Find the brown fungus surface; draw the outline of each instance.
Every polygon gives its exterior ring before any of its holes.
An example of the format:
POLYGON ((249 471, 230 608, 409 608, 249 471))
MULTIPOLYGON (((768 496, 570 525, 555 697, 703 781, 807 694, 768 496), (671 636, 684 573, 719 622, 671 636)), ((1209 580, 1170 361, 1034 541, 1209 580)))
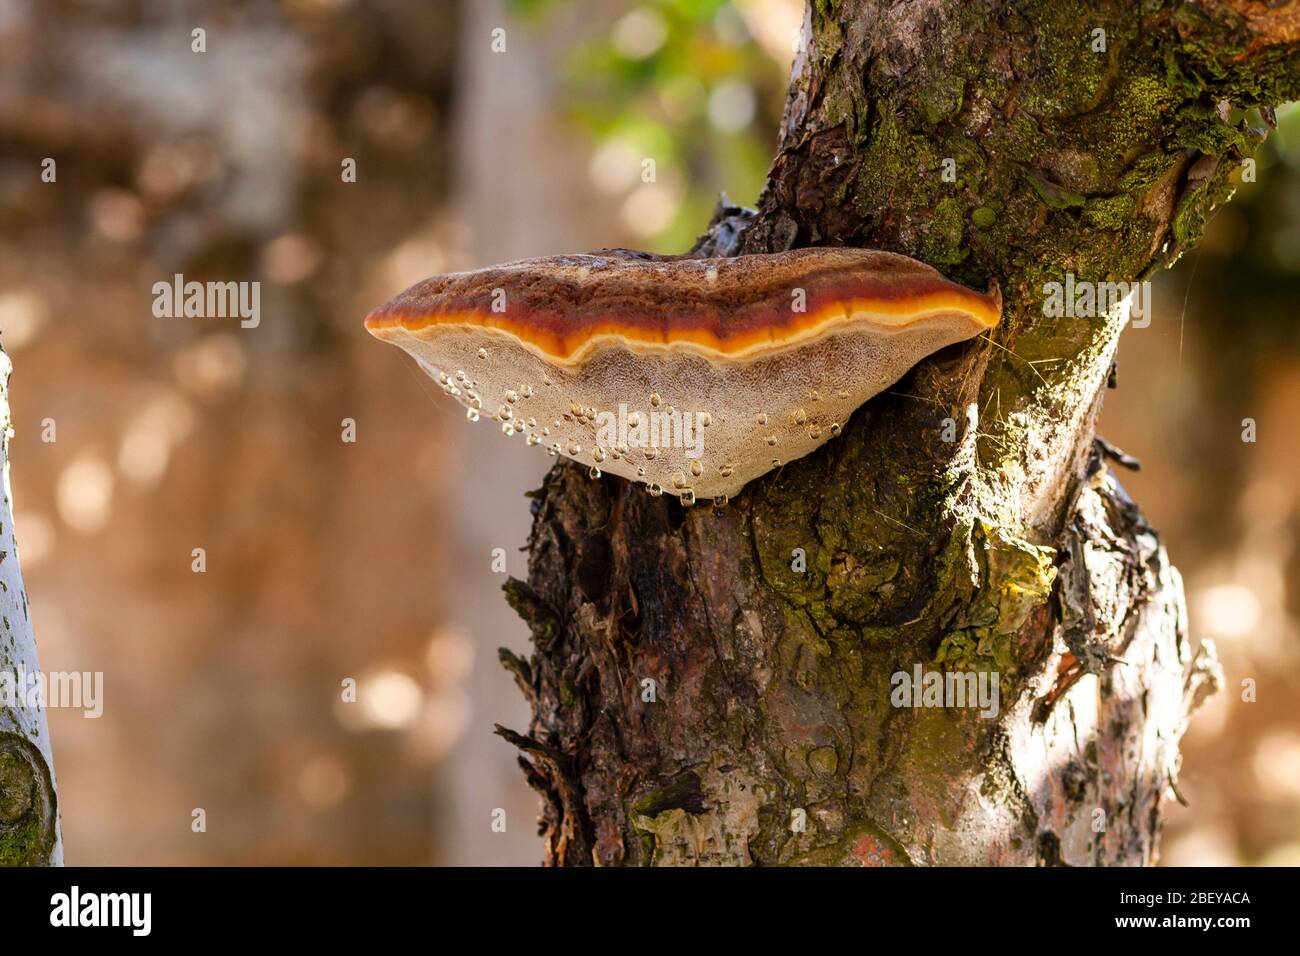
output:
POLYGON ((406 349, 473 418, 494 418, 507 435, 522 434, 526 443, 690 500, 735 494, 749 481, 820 446, 836 435, 857 406, 892 384, 925 355, 997 325, 1001 311, 998 292, 978 293, 951 282, 927 265, 897 254, 848 248, 820 248, 716 259, 661 257, 623 250, 533 259, 423 280, 372 312, 365 321, 371 334, 406 349))

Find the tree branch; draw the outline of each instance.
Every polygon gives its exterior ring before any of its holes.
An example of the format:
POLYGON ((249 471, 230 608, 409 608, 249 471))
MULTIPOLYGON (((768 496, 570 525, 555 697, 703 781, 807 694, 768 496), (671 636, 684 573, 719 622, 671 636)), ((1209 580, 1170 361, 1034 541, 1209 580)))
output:
POLYGON ((8 447, 11 424, 8 401, 8 386, 12 363, 0 348, 0 624, 4 625, 0 633, 0 865, 62 865, 62 850, 52 753, 44 710, 29 698, 30 680, 40 674, 33 630, 15 542, 9 472, 8 447))

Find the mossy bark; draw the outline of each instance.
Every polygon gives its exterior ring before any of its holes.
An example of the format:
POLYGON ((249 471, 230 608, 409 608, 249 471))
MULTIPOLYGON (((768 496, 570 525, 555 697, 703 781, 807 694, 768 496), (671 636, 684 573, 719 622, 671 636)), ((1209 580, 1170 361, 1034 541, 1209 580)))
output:
POLYGON ((546 862, 554 864, 1148 864, 1155 860, 1162 804, 1175 794, 1179 739, 1191 712, 1218 679, 1211 649, 1190 650, 1178 574, 1117 480, 1093 431, 1125 314, 1119 308, 1081 319, 1044 316, 1044 283, 1136 280, 1177 259, 1224 200, 1277 104, 1300 91, 1300 35, 1292 8, 1249 3, 813 0, 790 87, 780 143, 757 211, 721 208, 696 253, 723 255, 842 243, 909 253, 971 287, 1001 286, 1006 312, 995 333, 933 356, 860 410, 828 446, 751 484, 724 509, 682 508, 678 500, 560 463, 535 498, 529 579, 506 590, 535 635, 531 660, 502 655, 535 708, 528 734, 501 732, 521 747, 528 779, 542 794, 546 862), (922 670, 999 675, 1000 705, 992 718, 972 708, 894 707, 892 674, 922 670))
POLYGON ((39 667, 14 531, 8 460, 8 438, 11 426, 8 399, 10 360, 0 348, 0 676, 0 795, 0 866, 61 865, 62 850, 51 748, 44 710, 27 692, 39 667))

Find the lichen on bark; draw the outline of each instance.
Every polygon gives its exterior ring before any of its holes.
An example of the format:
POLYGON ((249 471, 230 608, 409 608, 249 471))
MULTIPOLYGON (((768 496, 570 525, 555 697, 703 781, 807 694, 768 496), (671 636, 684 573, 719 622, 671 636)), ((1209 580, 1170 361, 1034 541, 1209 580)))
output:
POLYGON ((542 793, 546 859, 553 864, 1147 864, 1155 860, 1162 804, 1175 792, 1179 737, 1191 712, 1217 680, 1211 648, 1192 653, 1179 580, 1156 537, 1114 476, 1093 431, 1124 316, 1122 307, 1071 320, 1044 316, 1044 286, 1069 274, 1084 282, 1141 280, 1197 242, 1209 213, 1231 195, 1241 162, 1262 137, 1271 106, 1300 91, 1300 32, 1250 3, 1019 2, 818 0, 810 5, 770 179, 755 212, 722 205, 695 254, 732 254, 841 243, 906 252, 972 287, 1001 286, 1005 318, 992 334, 934 355, 860 409, 835 441, 751 484, 725 509, 690 508, 560 463, 535 497, 529 580, 508 587, 537 640, 532 659, 509 661, 535 712, 522 744, 529 781, 542 793), (892 675, 915 668, 999 674, 1000 710, 989 720, 968 709, 894 707, 892 675))
POLYGON ((20 677, 38 674, 39 664, 14 530, 8 454, 11 423, 8 396, 11 362, 0 347, 0 671, 6 679, 0 681, 0 866, 62 864, 62 849, 51 747, 43 706, 34 702, 20 677))

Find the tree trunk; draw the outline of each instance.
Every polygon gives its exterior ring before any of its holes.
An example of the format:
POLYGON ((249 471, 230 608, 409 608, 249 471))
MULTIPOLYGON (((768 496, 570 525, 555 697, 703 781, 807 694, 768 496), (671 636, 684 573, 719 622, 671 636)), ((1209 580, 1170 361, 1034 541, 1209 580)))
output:
POLYGON ((35 676, 40 674, 33 631, 15 540, 9 473, 8 444, 11 425, 7 390, 12 363, 0 348, 0 866, 62 864, 62 851, 52 754, 44 709, 28 696, 35 676))
POLYGON ((527 777, 542 795, 546 862, 554 864, 951 864, 1144 865, 1155 861, 1163 802, 1177 796, 1178 742, 1190 713, 1219 680, 1212 648, 1190 649, 1179 575, 1109 467, 1117 455, 1093 433, 1126 309, 1071 319, 1045 315, 1047 283, 1137 280, 1170 263, 1199 238, 1207 214, 1227 197, 1271 110, 1300 91, 1300 3, 1170 2, 814 0, 793 72, 778 151, 756 212, 723 207, 695 252, 718 256, 838 243, 909 253, 971 287, 1001 286, 1005 316, 993 334, 936 354, 858 411, 833 442, 750 485, 725 508, 693 507, 563 462, 535 496, 529 582, 510 581, 507 595, 534 631, 531 661, 501 652, 535 709, 528 735, 499 731, 524 751, 527 777), (895 687, 917 669, 996 678, 1000 703, 991 717, 972 707, 896 706, 895 687))

